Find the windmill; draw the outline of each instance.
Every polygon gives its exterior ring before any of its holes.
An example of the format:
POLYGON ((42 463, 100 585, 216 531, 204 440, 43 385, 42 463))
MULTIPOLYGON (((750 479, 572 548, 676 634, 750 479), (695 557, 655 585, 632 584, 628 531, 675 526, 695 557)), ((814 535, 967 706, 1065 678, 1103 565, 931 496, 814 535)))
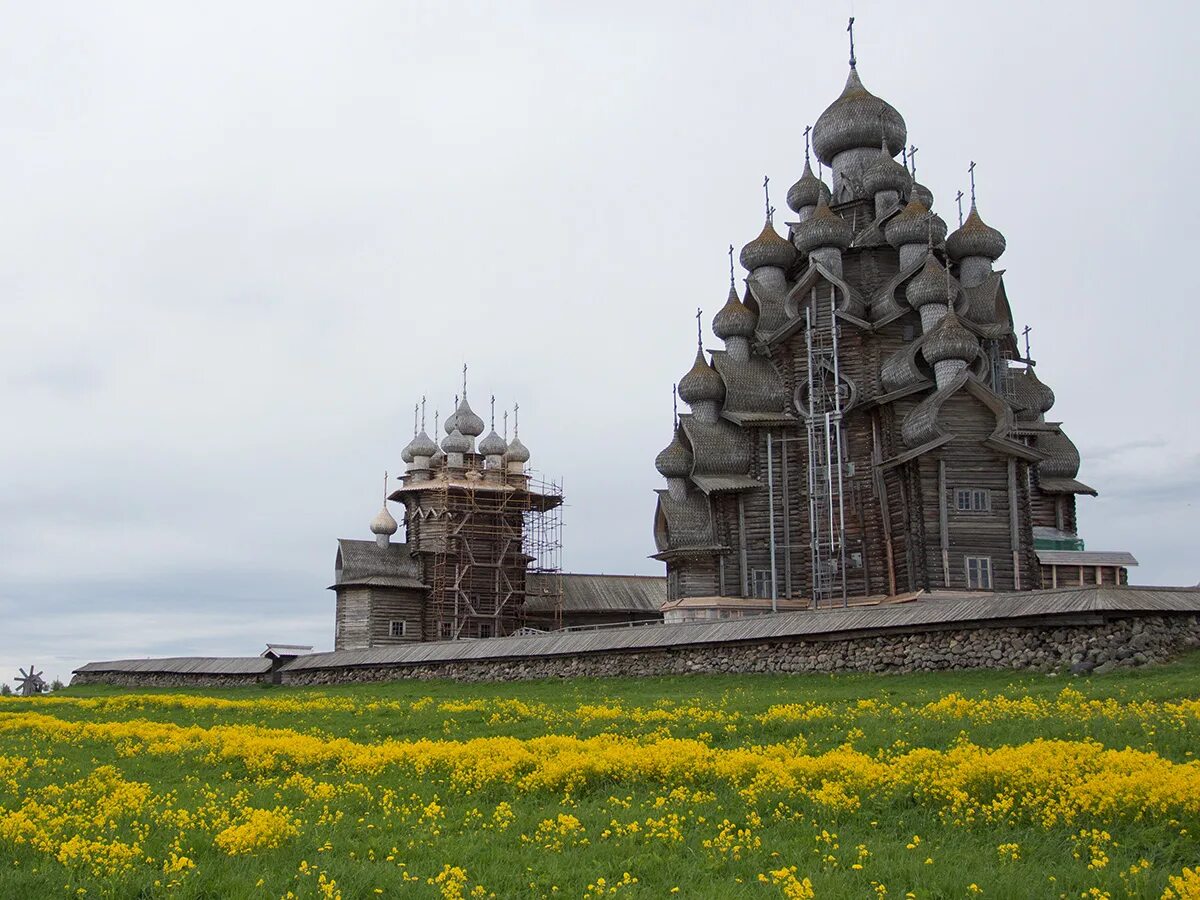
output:
POLYGON ((19 668, 20 677, 16 678, 16 682, 20 685, 19 692, 22 696, 30 696, 44 692, 47 688, 46 682, 42 679, 43 672, 35 672, 33 663, 29 667, 28 672, 24 669, 19 668))

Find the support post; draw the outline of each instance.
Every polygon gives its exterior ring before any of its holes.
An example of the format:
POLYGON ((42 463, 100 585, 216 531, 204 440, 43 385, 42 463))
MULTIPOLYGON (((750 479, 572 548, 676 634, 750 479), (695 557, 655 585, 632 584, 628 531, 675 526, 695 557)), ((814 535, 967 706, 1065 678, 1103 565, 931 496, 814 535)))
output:
POLYGON ((1013 458, 1008 459, 1008 493, 1010 517, 1010 536, 1012 556, 1014 571, 1014 589, 1018 591, 1022 590, 1020 562, 1019 525, 1018 506, 1017 508, 1016 462, 1013 458))
POLYGON ((774 480, 773 467, 773 440, 771 431, 768 427, 766 434, 767 457, 768 506, 769 518, 769 546, 771 582, 771 596, 772 612, 778 612, 777 599, 777 578, 775 528, 774 480))
POLYGON ((750 597, 749 584, 749 578, 745 529, 745 514, 743 494, 738 493, 737 497, 738 509, 738 518, 739 560, 741 587, 741 596, 750 597))
POLYGON ((940 524, 940 541, 944 584, 945 588, 950 588, 949 535, 947 501, 946 469, 944 460, 938 459, 938 468, 939 512, 940 524))

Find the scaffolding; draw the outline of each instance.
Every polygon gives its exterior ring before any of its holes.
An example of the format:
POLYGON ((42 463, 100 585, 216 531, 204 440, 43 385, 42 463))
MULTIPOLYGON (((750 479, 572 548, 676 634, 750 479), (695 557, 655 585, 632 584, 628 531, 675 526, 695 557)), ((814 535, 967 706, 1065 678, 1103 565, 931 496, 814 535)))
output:
POLYGON ((837 290, 830 284, 827 325, 821 322, 822 300, 814 286, 805 313, 807 372, 807 412, 808 489, 813 607, 847 605, 842 419, 844 397, 838 357, 838 327, 835 315, 837 290))
POLYGON ((515 633, 524 623, 528 573, 540 574, 538 595, 553 606, 555 620, 561 624, 561 486, 522 474, 481 467, 482 460, 468 455, 462 471, 441 470, 426 486, 429 505, 425 524, 437 523, 431 571, 431 635, 434 640, 493 637, 515 633))

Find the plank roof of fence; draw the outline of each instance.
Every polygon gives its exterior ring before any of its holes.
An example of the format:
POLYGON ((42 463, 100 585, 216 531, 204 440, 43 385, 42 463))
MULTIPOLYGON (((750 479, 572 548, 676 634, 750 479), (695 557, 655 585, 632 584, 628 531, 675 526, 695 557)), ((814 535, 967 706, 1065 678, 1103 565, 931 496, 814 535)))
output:
POLYGON ((553 593, 556 589, 555 580, 561 578, 563 610, 567 612, 626 612, 657 613, 667 597, 665 576, 585 574, 581 573, 564 573, 559 576, 538 574, 527 575, 526 611, 534 613, 554 611, 553 593))
POLYGON ((910 603, 844 609, 791 612, 712 622, 615 628, 584 632, 561 632, 530 636, 411 644, 366 650, 348 650, 306 655, 286 665, 289 671, 368 666, 404 666, 471 660, 570 655, 611 651, 636 651, 709 644, 781 639, 828 639, 897 630, 953 627, 960 624, 1090 617, 1102 614, 1200 613, 1200 588, 1092 587, 977 596, 932 593, 910 603))
POLYGON ((161 674, 220 675, 259 675, 270 671, 273 661, 261 656, 248 657, 185 657, 130 659, 90 662, 72 671, 76 673, 98 673, 103 672, 161 674))

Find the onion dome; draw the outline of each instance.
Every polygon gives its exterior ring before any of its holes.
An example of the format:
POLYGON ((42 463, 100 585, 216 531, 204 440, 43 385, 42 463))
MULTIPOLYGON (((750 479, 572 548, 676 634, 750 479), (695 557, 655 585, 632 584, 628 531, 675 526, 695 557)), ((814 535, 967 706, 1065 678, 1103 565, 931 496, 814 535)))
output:
POLYGON ((923 204, 914 195, 899 214, 889 220, 884 229, 886 239, 895 248, 905 245, 929 243, 932 222, 932 241, 936 246, 945 239, 946 229, 945 223, 939 218, 931 214, 929 208, 923 204))
POLYGON ((471 440, 466 436, 456 427, 442 442, 441 446, 443 451, 448 454, 453 453, 466 453, 470 452, 471 446, 471 440))
POLYGON ((372 533, 376 535, 394 535, 398 529, 398 524, 385 505, 380 511, 372 520, 369 527, 372 533))
POLYGON ((488 456, 503 455, 507 451, 508 446, 504 439, 497 434, 493 428, 485 438, 478 444, 478 452, 483 455, 488 456))
POLYGON ((530 452, 523 444, 516 435, 507 446, 506 457, 509 461, 523 463, 527 462, 530 458, 530 452))
POLYGON ((698 402, 709 401, 720 402, 724 400, 726 391, 722 378, 706 360, 702 349, 698 349, 693 366, 683 377, 678 384, 678 396, 691 406, 698 402))
POLYGON ((913 185, 912 177, 906 168, 895 160, 885 147, 881 147, 880 158, 863 173, 863 188, 870 197, 882 191, 895 191, 903 196, 908 196, 913 185))
POLYGON ((750 271, 763 267, 775 267, 787 270, 796 259, 796 251, 790 242, 781 237, 775 230, 769 217, 765 223, 760 235, 743 247, 739 258, 743 267, 750 271))
POLYGON ((680 438, 680 431, 677 427, 673 438, 669 445, 656 456, 655 467, 660 474, 667 478, 684 478, 690 475, 693 467, 694 459, 692 452, 685 447, 680 438))
POLYGON ((830 166, 837 154, 849 149, 876 147, 884 143, 891 155, 899 153, 906 143, 907 133, 903 118, 891 105, 867 91, 859 78, 856 68, 852 66, 842 94, 819 117, 812 131, 812 143, 819 160, 830 166))
POLYGON ((1039 415, 1047 412, 1052 408, 1055 398, 1052 390, 1039 380, 1031 366, 1026 369, 1013 374, 1010 381, 1011 403, 1019 418, 1025 421, 1036 420, 1039 415))
POLYGON ((454 414, 447 421, 447 426, 450 426, 450 432, 456 427, 465 437, 477 437, 482 434, 485 426, 483 421, 471 408, 464 393, 460 403, 454 414))
POLYGON ((909 281, 906 290, 906 300, 911 308, 916 309, 931 303, 950 305, 957 294, 958 289, 953 279, 948 279, 946 269, 942 266, 933 253, 928 253, 923 269, 909 281))
POLYGON ((823 199, 827 204, 831 198, 831 192, 827 185, 815 176, 809 162, 806 158, 804 170, 801 177, 788 191, 786 200, 789 208, 798 213, 804 208, 817 206, 823 199))
POLYGON ((756 313, 740 302, 734 287, 731 285, 729 295, 725 304, 714 317, 712 324, 712 328, 715 335, 722 340, 734 337, 752 338, 755 333, 758 317, 756 313))
POLYGON ((1078 449, 1066 434, 1060 431, 1040 436, 1037 441, 1037 449, 1048 454, 1048 458, 1038 463, 1038 473, 1041 477, 1074 479, 1078 474, 1080 463, 1080 455, 1078 449))
POLYGON ((979 345, 976 336, 962 325, 954 311, 951 307, 922 345, 922 353, 928 363, 933 364, 946 360, 959 360, 971 363, 979 353, 979 345))
POLYGON ((796 248, 804 255, 815 249, 826 247, 835 247, 840 250, 845 250, 850 244, 853 237, 851 226, 840 216, 831 210, 826 200, 822 198, 812 215, 795 227, 793 239, 796 248))
POLYGON ((985 257, 993 261, 1003 254, 1006 247, 1006 240, 1000 232, 984 223, 973 203, 969 214, 963 224, 948 238, 946 246, 950 257, 956 261, 968 257, 985 257))
POLYGON ((919 200, 928 209, 932 209, 934 198, 932 191, 927 187, 913 180, 912 182, 911 195, 919 200))
POLYGON ((438 449, 436 444, 423 430, 414 437, 401 453, 402 460, 407 463, 413 462, 416 457, 432 457, 438 449))

